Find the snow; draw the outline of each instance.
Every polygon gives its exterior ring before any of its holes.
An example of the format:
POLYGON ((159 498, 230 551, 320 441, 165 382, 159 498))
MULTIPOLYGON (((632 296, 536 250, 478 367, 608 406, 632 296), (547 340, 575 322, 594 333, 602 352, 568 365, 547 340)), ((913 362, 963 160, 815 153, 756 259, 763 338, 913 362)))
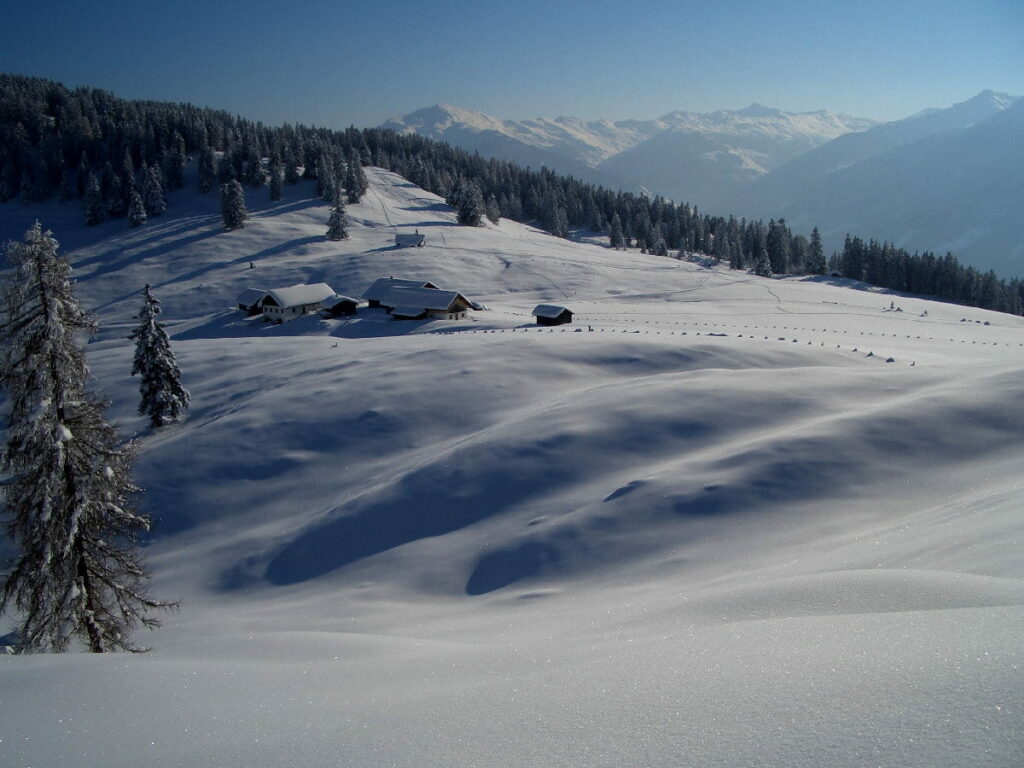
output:
POLYGON ((274 299, 278 307, 286 308, 318 303, 324 299, 334 295, 334 290, 328 285, 323 283, 315 284, 298 284, 269 290, 266 294, 274 299))
POLYGON ((183 601, 159 631, 135 639, 154 648, 148 655, 0 656, 0 764, 43 766, 594 766, 1019 766, 1024 758, 1024 518, 1023 318, 891 294, 832 277, 764 279, 722 268, 561 240, 519 223, 459 228, 442 200, 387 172, 368 168, 370 188, 362 203, 348 206, 351 239, 332 244, 321 237, 329 208, 303 183, 274 205, 249 189, 247 228, 225 233, 216 198, 180 192, 164 215, 134 230, 117 221, 80 229, 68 206, 0 206, 0 236, 18 237, 26 216, 40 217, 70 252, 79 295, 102 323, 88 360, 124 434, 141 438, 136 470, 144 510, 159 520, 147 549, 154 597, 183 601), (392 323, 380 309, 333 321, 310 315, 276 327, 231 308, 244 286, 325 282, 351 296, 388 274, 426 277, 478 297, 490 307, 461 322, 392 323), (144 283, 152 284, 193 404, 184 421, 152 432, 138 415, 128 335, 144 283), (539 329, 530 316, 537 303, 571 304, 578 324, 539 329), (418 226, 429 244, 413 251, 390 248, 399 226, 418 226))

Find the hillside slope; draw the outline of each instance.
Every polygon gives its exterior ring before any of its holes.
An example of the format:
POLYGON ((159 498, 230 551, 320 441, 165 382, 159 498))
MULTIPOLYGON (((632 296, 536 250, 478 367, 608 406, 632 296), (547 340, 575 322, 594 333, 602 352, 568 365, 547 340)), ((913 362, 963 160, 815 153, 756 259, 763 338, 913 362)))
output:
POLYGON ((89 347, 89 361, 123 431, 143 441, 137 469, 144 509, 162 521, 148 547, 155 595, 183 600, 143 657, 0 657, 1 763, 93 766, 282 765, 789 765, 1016 766, 1022 754, 1024 588, 1021 382, 1024 378, 1024 319, 869 290, 843 281, 765 278, 557 238, 516 222, 466 229, 440 199, 387 172, 367 168, 372 187, 361 204, 348 206, 351 240, 325 242, 327 207, 304 185, 288 188, 281 204, 249 202, 254 215, 243 231, 223 232, 214 199, 181 192, 167 214, 134 231, 117 222, 81 229, 72 208, 0 206, 0 235, 16 236, 27 220, 40 215, 69 251, 83 303, 97 311, 104 330, 89 347), (434 281, 488 305, 465 320, 398 322, 372 310, 346 321, 306 317, 275 327, 232 308, 241 289, 323 281, 352 296, 386 274, 434 281), (193 404, 185 422, 152 433, 136 414, 129 331, 144 281, 155 286, 193 404), (577 313, 573 325, 541 330, 529 314, 537 302, 565 303, 577 313), (425 232, 426 247, 394 250, 394 233, 425 232))

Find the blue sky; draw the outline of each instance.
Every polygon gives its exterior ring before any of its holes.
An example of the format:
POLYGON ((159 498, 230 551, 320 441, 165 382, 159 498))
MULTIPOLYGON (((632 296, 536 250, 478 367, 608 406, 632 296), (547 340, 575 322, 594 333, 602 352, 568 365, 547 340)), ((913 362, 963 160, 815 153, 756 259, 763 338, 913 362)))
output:
POLYGON ((377 125, 392 116, 442 102, 510 118, 569 115, 590 119, 652 118, 677 109, 700 111, 741 108, 754 101, 789 111, 825 109, 879 119, 896 119, 928 107, 945 107, 987 88, 1024 96, 1024 0, 866 0, 838 2, 669 1, 507 2, 454 0, 351 2, 236 2, 229 0, 159 2, 8 0, 0 14, 0 71, 46 77, 71 85, 95 85, 124 97, 182 101, 221 108, 272 124, 289 121, 333 127, 377 125))

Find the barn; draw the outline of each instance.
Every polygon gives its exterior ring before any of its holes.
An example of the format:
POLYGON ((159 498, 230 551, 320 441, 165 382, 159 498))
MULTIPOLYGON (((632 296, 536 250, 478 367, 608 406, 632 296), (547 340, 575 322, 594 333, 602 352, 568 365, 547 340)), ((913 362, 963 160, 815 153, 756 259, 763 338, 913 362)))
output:
POLYGON ((282 288, 272 289, 265 294, 261 304, 263 314, 266 318, 279 322, 290 320, 319 310, 323 300, 336 295, 334 291, 329 285, 323 283, 315 284, 299 284, 282 288))
POLYGON ((559 305, 541 304, 535 307, 531 314, 537 318, 537 325, 550 326, 572 323, 573 312, 567 308, 559 305))
POLYGON ((389 277, 385 278, 379 278, 362 294, 362 298, 368 301, 368 308, 379 308, 383 307, 382 301, 391 289, 396 287, 438 289, 438 286, 431 282, 427 281, 389 277))
POLYGON ((261 313, 261 301, 267 295, 267 291, 260 289, 250 289, 243 290, 236 299, 237 308, 243 311, 250 315, 255 315, 261 313))
POLYGON ((467 298, 457 291, 427 288, 393 287, 381 301, 395 319, 416 319, 427 318, 452 320, 467 319, 467 310, 471 308, 471 303, 467 298))

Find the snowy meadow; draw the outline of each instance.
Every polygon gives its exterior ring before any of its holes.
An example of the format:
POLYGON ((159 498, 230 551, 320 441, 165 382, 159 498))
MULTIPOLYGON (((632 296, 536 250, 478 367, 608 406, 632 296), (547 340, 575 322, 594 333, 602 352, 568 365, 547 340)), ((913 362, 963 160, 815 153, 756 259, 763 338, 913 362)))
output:
POLYGON ((463 228, 443 200, 388 172, 368 168, 370 191, 348 210, 349 240, 325 241, 328 208, 307 183, 287 188, 283 202, 249 189, 250 218, 243 230, 224 231, 215 196, 179 191, 167 213, 134 230, 115 220, 85 229, 75 205, 0 206, 0 235, 18 239, 36 217, 55 233, 73 266, 80 303, 97 314, 102 329, 87 348, 91 369, 124 436, 139 438, 140 508, 159 522, 146 547, 154 596, 182 601, 160 630, 136 638, 154 649, 145 655, 0 656, 0 764, 7 766, 681 766, 1018 766, 1024 763, 1024 407, 1024 318, 889 293, 837 278, 761 278, 715 265, 613 250, 582 235, 574 243, 513 221, 463 228), (461 320, 394 320, 377 308, 339 319, 309 315, 275 326, 234 307, 241 291, 322 282, 356 299, 376 279, 389 276, 434 282, 485 306, 461 320), (153 431, 140 415, 129 335, 147 282, 156 296, 193 405, 182 422, 153 431), (570 325, 539 327, 530 312, 539 302, 564 305, 576 313, 570 325), (425 247, 395 249, 395 234, 424 233, 425 247))

